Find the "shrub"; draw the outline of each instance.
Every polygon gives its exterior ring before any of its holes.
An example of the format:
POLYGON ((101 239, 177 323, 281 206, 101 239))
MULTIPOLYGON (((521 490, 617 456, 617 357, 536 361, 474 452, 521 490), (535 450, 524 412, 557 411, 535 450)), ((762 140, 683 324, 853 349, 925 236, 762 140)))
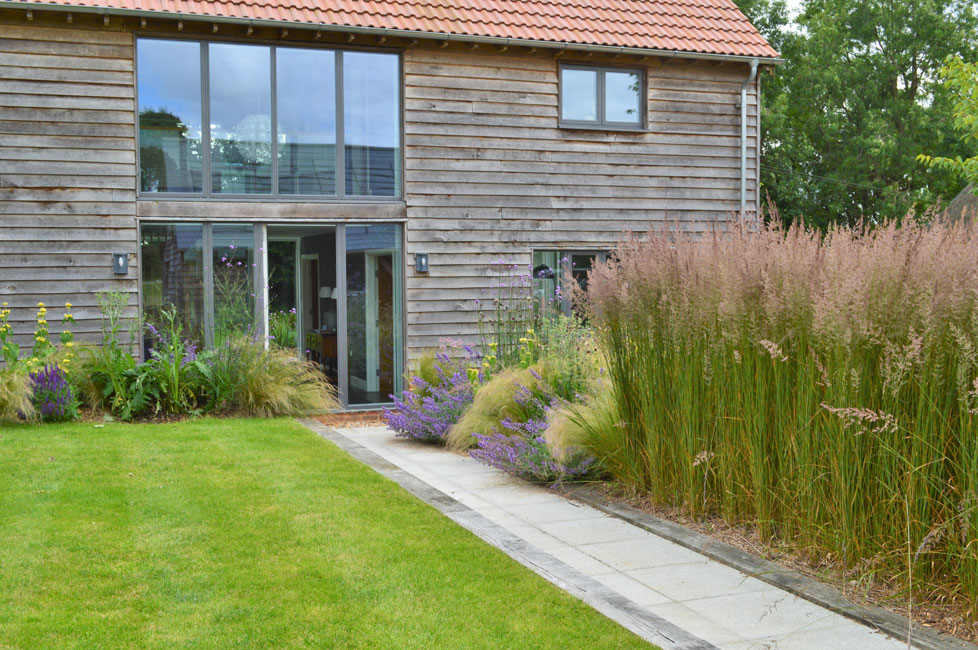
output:
POLYGON ((608 420, 599 411, 577 421, 600 465, 659 504, 682 504, 693 513, 716 512, 733 521, 754 521, 762 535, 790 540, 821 555, 845 558, 848 567, 872 561, 895 577, 963 592, 978 606, 978 233, 961 224, 922 226, 909 222, 855 230, 835 228, 823 234, 797 226, 785 231, 775 225, 720 233, 697 243, 664 232, 622 242, 609 261, 593 268, 585 301, 615 388, 611 395, 620 430, 605 429, 608 420), (908 545, 918 558, 907 567, 908 545))
POLYGON ((216 350, 203 354, 195 364, 202 375, 203 393, 209 401, 206 407, 208 411, 245 414, 257 416, 301 415, 332 410, 339 407, 334 386, 327 379, 317 364, 296 358, 294 351, 275 348, 266 349, 261 342, 249 336, 228 337, 216 350))
MULTIPOLYGON (((593 462, 593 458, 587 456, 577 455, 570 456, 567 461, 559 461, 551 453, 544 437, 540 435, 523 435, 527 426, 525 425, 513 428, 509 434, 497 432, 488 435, 474 434, 478 448, 469 452, 470 456, 492 466, 529 481, 547 483, 568 478, 581 478, 587 475, 593 462)), ((507 420, 504 427, 515 424, 507 420)))
POLYGON ((477 445, 473 433, 488 435, 500 428, 504 419, 508 418, 514 421, 526 421, 532 413, 527 413, 526 400, 519 399, 522 394, 529 391, 528 386, 539 392, 538 381, 534 375, 538 370, 529 368, 525 369, 518 368, 500 372, 479 387, 471 401, 471 405, 451 428, 446 437, 446 445, 455 450, 468 450, 477 445))
POLYGON ((31 401, 36 415, 46 422, 53 422, 74 420, 78 418, 78 406, 73 390, 67 379, 65 372, 57 365, 48 365, 29 374, 31 390, 31 401))
POLYGON ((7 367, 0 369, 0 422, 8 422, 23 419, 31 420, 34 416, 34 409, 31 397, 30 381, 26 373, 19 369, 7 367))
MULTIPOLYGON (((530 368, 527 372, 533 381, 530 385, 516 384, 517 388, 511 399, 517 417, 504 416, 488 433, 472 432, 469 437, 477 447, 469 452, 472 457, 524 479, 539 482, 551 482, 562 478, 583 477, 589 470, 594 460, 568 447, 559 461, 553 454, 544 436, 549 426, 549 419, 555 406, 559 400, 548 388, 540 375, 530 368)), ((500 383, 505 378, 501 374, 480 390, 475 399, 494 382, 500 383)))
POLYGON ((403 392, 401 397, 391 395, 394 405, 394 409, 385 409, 384 416, 389 427, 400 437, 443 444, 450 429, 472 403, 474 389, 465 362, 451 357, 444 349, 436 355, 432 366, 436 379, 432 382, 418 376, 409 378, 409 388, 403 392))
POLYGON ((540 319, 538 327, 540 341, 539 350, 541 373, 554 393, 559 397, 568 401, 580 401, 590 390, 601 372, 598 350, 591 331, 578 316, 570 316, 559 315, 540 319))

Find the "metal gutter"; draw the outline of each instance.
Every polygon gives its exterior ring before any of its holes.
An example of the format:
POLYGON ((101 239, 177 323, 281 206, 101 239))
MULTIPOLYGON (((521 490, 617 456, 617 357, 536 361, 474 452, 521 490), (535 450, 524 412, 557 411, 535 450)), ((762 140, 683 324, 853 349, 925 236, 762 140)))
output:
POLYGON ((784 62, 782 58, 691 52, 687 51, 586 44, 505 37, 496 37, 396 29, 278 21, 266 19, 228 17, 171 12, 57 4, 11 0, 0 0, 0 8, 46 11, 58 11, 66 13, 90 13, 98 15, 166 19, 196 22, 295 29, 388 37, 427 39, 439 41, 483 44, 510 47, 527 47, 600 53, 748 63, 763 60, 764 65, 777 65, 784 62))
MULTIPOLYGON (((740 165, 740 214, 742 219, 746 217, 747 170, 747 91, 748 87, 756 78, 759 63, 759 59, 755 58, 750 61, 750 74, 744 81, 741 88, 740 97, 741 146, 740 165)), ((759 128, 759 112, 757 122, 759 128)))

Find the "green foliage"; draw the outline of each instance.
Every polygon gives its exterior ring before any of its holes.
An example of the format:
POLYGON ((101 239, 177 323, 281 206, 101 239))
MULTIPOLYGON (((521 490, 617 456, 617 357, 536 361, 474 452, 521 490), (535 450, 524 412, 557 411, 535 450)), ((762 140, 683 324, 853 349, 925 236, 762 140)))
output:
POLYGON ((579 438, 606 471, 659 504, 680 505, 692 514, 717 513, 732 522, 753 522, 763 535, 801 546, 816 559, 846 558, 847 565, 879 572, 886 580, 926 586, 978 606, 978 274, 978 234, 963 224, 936 223, 924 228, 911 221, 870 230, 831 229, 824 235, 797 227, 725 234, 706 245, 659 233, 621 245, 609 263, 596 266, 589 279, 588 307, 613 383, 610 406, 600 402, 574 422, 582 433, 579 438), (917 558, 907 563, 908 546, 917 558))
POLYGON ((209 412, 241 413, 256 416, 301 415, 324 412, 339 408, 335 388, 326 378, 317 364, 296 358, 293 351, 271 348, 267 350, 250 338, 239 336, 228 339, 214 351, 205 353, 196 363, 203 378, 209 401, 206 408, 209 412))
MULTIPOLYGON (((972 152, 978 149, 978 62, 967 63, 961 57, 949 57, 939 72, 946 89, 951 92, 953 103, 952 109, 953 127, 966 145, 972 145, 972 152)), ((917 159, 932 168, 942 169, 962 175, 968 183, 978 184, 978 154, 967 157, 957 156, 952 158, 944 157, 933 157, 922 153, 917 159)))
POLYGON ((29 420, 33 419, 34 409, 31 397, 31 390, 29 378, 26 372, 19 368, 3 367, 0 371, 0 422, 12 422, 22 418, 29 420))
POLYGON ((944 168, 925 168, 914 161, 917 152, 938 151, 951 158, 968 155, 968 147, 955 137, 950 116, 954 93, 939 82, 938 72, 948 55, 974 60, 977 23, 973 0, 806 0, 793 24, 785 25, 783 6, 763 0, 741 0, 738 4, 761 28, 786 60, 772 75, 762 77, 762 196, 769 195, 785 223, 801 220, 823 229, 832 223, 855 224, 864 217, 875 221, 904 217, 909 209, 921 214, 939 198, 950 199, 963 187, 960 177, 944 168))
POLYGON ((294 308, 293 309, 271 312, 269 315, 269 326, 271 342, 275 345, 280 348, 291 350, 295 350, 297 346, 297 323, 296 312, 294 308))
POLYGON ((445 441, 449 448, 457 450, 469 449, 475 446, 476 440, 472 434, 488 435, 496 430, 502 430, 501 421, 506 418, 523 421, 526 415, 524 407, 516 401, 517 393, 524 388, 532 388, 536 393, 540 392, 534 372, 538 374, 538 368, 514 368, 497 373, 476 391, 474 401, 458 422, 451 428, 445 441))
POLYGON ((82 396, 91 408, 103 408, 127 421, 148 409, 151 401, 158 396, 158 392, 144 371, 137 369, 137 363, 131 352, 131 341, 136 337, 131 329, 128 333, 129 343, 124 345, 121 341, 123 330, 131 325, 124 315, 129 296, 120 292, 100 292, 95 296, 100 309, 102 335, 100 345, 82 348, 80 371, 75 379, 82 396))
POLYGON ((601 370, 599 366, 599 355, 591 331, 578 316, 557 315, 553 317, 542 319, 539 324, 539 363, 542 375, 556 396, 566 401, 580 401, 581 397, 588 393, 601 370))
POLYGON ((534 360, 527 357, 527 333, 532 334, 535 321, 532 288, 531 270, 501 259, 491 264, 491 272, 498 281, 491 295, 476 301, 479 317, 480 342, 486 370, 519 366, 525 367, 534 360))

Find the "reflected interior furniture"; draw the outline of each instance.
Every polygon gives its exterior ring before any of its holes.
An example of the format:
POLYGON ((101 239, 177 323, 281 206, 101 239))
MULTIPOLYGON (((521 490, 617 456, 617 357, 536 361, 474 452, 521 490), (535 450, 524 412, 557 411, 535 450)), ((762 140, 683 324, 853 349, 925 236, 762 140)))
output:
POLYGON ((338 352, 338 342, 336 330, 306 330, 304 337, 305 348, 308 357, 324 366, 328 366, 331 373, 335 373, 337 364, 338 352))

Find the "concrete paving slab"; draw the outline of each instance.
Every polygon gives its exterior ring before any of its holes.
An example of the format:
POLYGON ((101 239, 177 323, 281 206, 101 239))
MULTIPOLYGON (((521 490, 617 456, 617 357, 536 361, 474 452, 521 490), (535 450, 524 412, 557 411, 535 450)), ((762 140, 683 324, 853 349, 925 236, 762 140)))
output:
POLYGON ((595 507, 574 503, 548 489, 521 481, 466 457, 393 437, 383 426, 341 430, 336 442, 360 459, 368 452, 376 457, 366 461, 489 542, 499 547, 517 560, 663 648, 689 650, 768 648, 782 650, 834 649, 899 650, 907 645, 726 565, 595 507))

